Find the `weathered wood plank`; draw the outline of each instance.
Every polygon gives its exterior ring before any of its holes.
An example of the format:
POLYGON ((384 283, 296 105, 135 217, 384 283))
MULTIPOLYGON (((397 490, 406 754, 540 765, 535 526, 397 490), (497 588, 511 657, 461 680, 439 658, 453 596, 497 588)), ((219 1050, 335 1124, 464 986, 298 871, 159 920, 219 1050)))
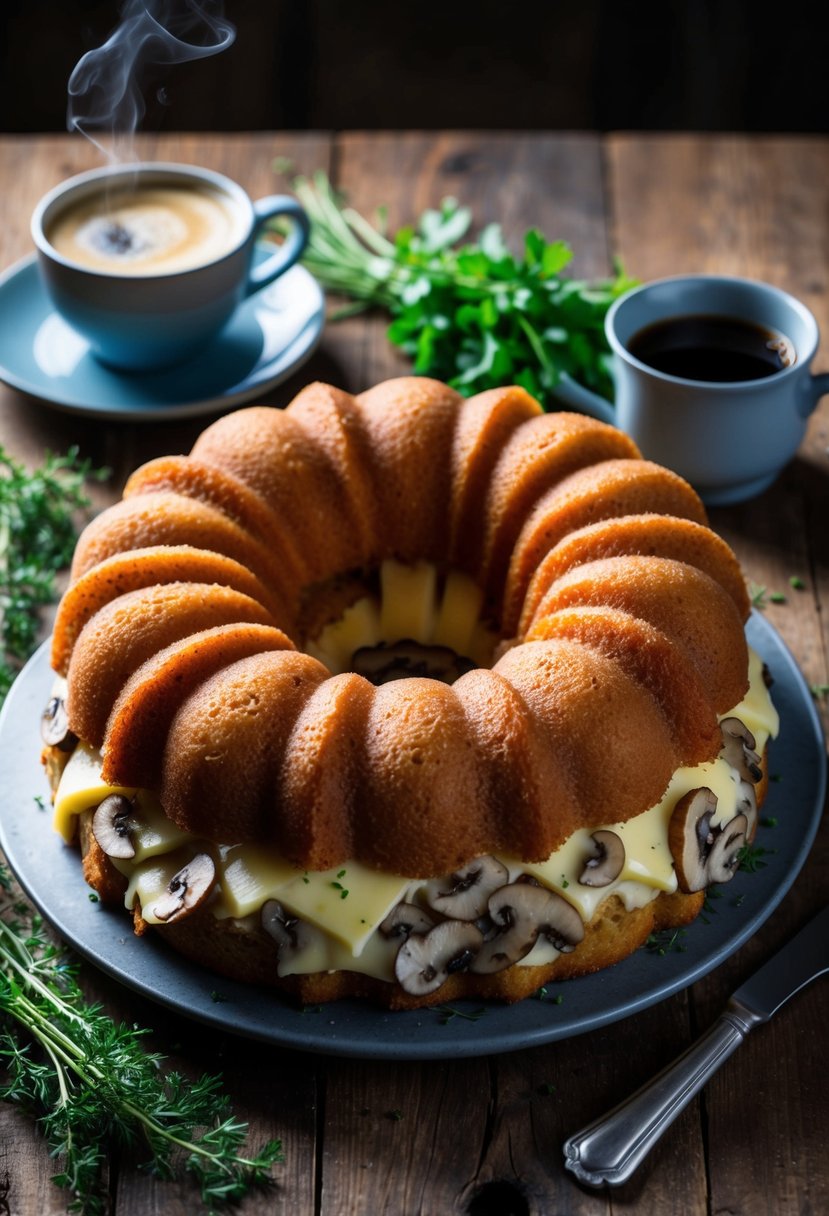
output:
MULTIPOLYGON (((644 137, 617 136, 609 141, 608 157, 616 242, 631 271, 644 279, 689 271, 733 274, 770 281, 801 298, 812 308, 824 333, 829 323, 826 253, 829 180, 825 172, 828 141, 810 138, 644 137)), ((756 1032, 708 1087, 703 1098, 707 1116, 712 1210, 793 1214, 826 1207, 827 1170, 823 1148, 829 1135, 829 1104, 810 1080, 817 1065, 812 1033, 819 993, 806 994, 799 1008, 787 1009, 773 1025, 756 1032), (796 1145, 796 1167, 786 1147, 796 1145)), ((779 605, 764 597, 764 612, 795 653, 808 683, 827 683, 827 567, 824 529, 817 524, 826 514, 828 401, 824 400, 812 421, 801 450, 773 487, 760 497, 732 508, 711 511, 713 524, 732 544, 750 581, 787 598, 779 605), (801 592, 790 587, 790 577, 801 577, 807 586, 801 592)), ((826 824, 794 888, 772 920, 743 950, 694 989, 694 1010, 699 1028, 707 1026, 721 1009, 730 991, 824 901, 829 872, 829 828, 826 824)), ((827 367, 829 354, 825 341, 814 366, 827 367)), ((764 847, 774 848, 773 829, 761 829, 764 847)))

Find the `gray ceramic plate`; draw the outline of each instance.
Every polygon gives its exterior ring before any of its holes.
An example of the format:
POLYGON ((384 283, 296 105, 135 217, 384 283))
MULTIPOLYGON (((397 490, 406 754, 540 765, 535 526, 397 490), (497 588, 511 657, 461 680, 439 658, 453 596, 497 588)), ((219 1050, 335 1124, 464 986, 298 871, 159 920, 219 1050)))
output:
POLYGON ((458 1002, 454 1016, 435 1010, 390 1014, 357 1002, 340 1002, 305 1012, 289 1006, 272 994, 216 977, 171 953, 151 935, 135 939, 127 916, 89 901, 81 876, 77 852, 62 845, 52 829, 50 812, 39 809, 34 797, 47 791, 39 763, 39 717, 52 683, 46 648, 40 649, 16 681, 0 718, 0 771, 3 775, 3 797, 0 806, 0 844, 25 891, 65 939, 100 968, 148 998, 219 1029, 282 1046, 343 1056, 401 1059, 453 1058, 510 1051, 576 1035, 625 1018, 692 984, 737 950, 773 912, 801 869, 815 835, 824 803, 826 759, 821 728, 808 688, 781 638, 757 613, 749 622, 749 638, 768 664, 774 677, 774 698, 783 722, 780 737, 772 746, 770 770, 781 779, 773 783, 762 815, 777 818, 777 827, 760 828, 758 843, 771 850, 766 867, 753 874, 739 873, 723 891, 708 922, 700 918, 683 935, 684 951, 660 955, 643 949, 615 967, 592 976, 556 986, 544 1000, 530 999, 508 1008, 489 1003, 478 1017, 479 1005, 458 1002))

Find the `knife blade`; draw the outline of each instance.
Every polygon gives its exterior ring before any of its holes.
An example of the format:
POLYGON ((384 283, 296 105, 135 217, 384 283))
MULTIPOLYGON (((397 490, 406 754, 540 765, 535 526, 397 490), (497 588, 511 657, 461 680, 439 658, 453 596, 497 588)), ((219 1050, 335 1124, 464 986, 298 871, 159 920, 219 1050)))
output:
POLYGON ((564 1142, 565 1166, 582 1182, 592 1186, 619 1185, 627 1181, 656 1142, 720 1066, 734 1052, 752 1028, 769 1020, 785 1003, 815 979, 829 972, 829 906, 825 908, 732 994, 724 1010, 709 1030, 676 1060, 626 1100, 564 1142))

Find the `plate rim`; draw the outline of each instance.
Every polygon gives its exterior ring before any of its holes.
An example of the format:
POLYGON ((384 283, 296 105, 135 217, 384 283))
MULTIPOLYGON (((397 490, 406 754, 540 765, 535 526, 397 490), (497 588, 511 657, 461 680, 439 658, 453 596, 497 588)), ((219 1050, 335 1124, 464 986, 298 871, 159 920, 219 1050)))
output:
MULTIPOLYGON (((34 401, 68 414, 107 421, 145 423, 171 421, 202 416, 231 409, 270 391, 292 375, 311 357, 320 344, 325 326, 325 295, 319 283, 304 266, 297 264, 289 269, 302 273, 313 286, 317 299, 313 314, 292 341, 275 356, 281 361, 287 354, 289 360, 278 372, 227 394, 195 399, 184 403, 114 406, 106 403, 91 406, 68 400, 58 392, 47 392, 47 388, 19 375, 0 360, 0 381, 15 391, 22 393, 34 401)), ((37 279, 37 253, 20 258, 0 273, 0 298, 9 283, 33 270, 37 279)))
MULTIPOLYGON (((761 653, 770 646, 785 665, 785 681, 777 669, 774 677, 797 708, 799 721, 810 728, 797 746, 807 749, 815 774, 807 816, 785 872, 776 879, 766 899, 720 941, 702 941, 708 927, 698 920, 686 929, 697 955, 681 965, 673 953, 653 959, 663 973, 661 980, 634 995, 612 997, 609 993, 619 975, 631 985, 633 966, 642 971, 642 949, 610 968, 589 976, 552 985, 563 994, 565 1011, 568 992, 588 995, 588 1012, 574 1019, 554 1012, 551 1002, 528 999, 511 1006, 464 1000, 453 1005, 459 1016, 441 1024, 440 1008, 392 1013, 357 1001, 342 1001, 305 1011, 289 1004, 275 993, 225 979, 180 957, 158 938, 134 939, 122 910, 97 907, 82 898, 85 892, 77 850, 64 848, 63 863, 69 858, 80 881, 67 892, 71 914, 94 925, 112 947, 106 958, 55 914, 54 883, 42 891, 23 865, 21 871, 6 816, 0 808, 0 844, 9 866, 31 901, 78 953, 118 982, 175 1013, 221 1031, 274 1046, 333 1056, 383 1060, 415 1060, 473 1057, 525 1049, 592 1031, 629 1017, 691 986, 737 951, 775 911, 803 867, 820 824, 826 790, 827 760, 822 724, 804 678, 788 646, 766 619, 753 611, 748 636, 761 653), (470 1025, 468 1021, 483 1004, 487 1016, 470 1025), (239 1020, 240 1005, 247 1008, 246 1020, 239 1020), (269 1022, 262 1016, 263 1010, 277 1016, 269 1022), (259 1017, 250 1015, 259 1006, 259 1017)), ((32 722, 21 723, 16 703, 32 701, 35 688, 41 705, 49 691, 37 683, 50 677, 47 641, 39 648, 15 681, 0 715, 0 761, 6 749, 34 771, 37 756, 23 755, 16 736, 31 733, 32 722)), ((736 875, 733 884, 746 879, 748 895, 761 893, 757 875, 736 875)), ((54 835, 49 816, 48 836, 54 835)))

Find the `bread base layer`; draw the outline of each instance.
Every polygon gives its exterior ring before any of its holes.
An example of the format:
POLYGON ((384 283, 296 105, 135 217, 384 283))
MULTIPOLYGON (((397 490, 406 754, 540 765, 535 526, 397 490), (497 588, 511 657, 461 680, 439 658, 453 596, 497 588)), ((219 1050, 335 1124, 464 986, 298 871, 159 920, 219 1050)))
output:
MULTIPOLYGON (((263 931, 227 918, 218 920, 208 908, 200 908, 178 923, 148 926, 137 907, 134 912, 136 933, 155 932, 175 951, 214 972, 237 981, 271 988, 300 1005, 315 1005, 346 998, 364 999, 393 1010, 409 1010, 465 999, 489 999, 511 1004, 526 998, 544 985, 590 974, 616 964, 643 945, 651 933, 683 926, 694 920, 704 904, 704 891, 689 894, 662 892, 646 906, 628 911, 618 895, 612 894, 600 904, 577 948, 542 966, 512 966, 496 974, 482 975, 466 972, 450 975, 438 989, 420 998, 406 993, 397 982, 387 982, 355 972, 343 971, 279 977, 277 973, 278 955, 276 943, 263 931)), ((91 831, 92 812, 85 812, 79 820, 79 841, 83 855, 84 877, 105 904, 122 904, 126 882, 100 848, 91 831)))

